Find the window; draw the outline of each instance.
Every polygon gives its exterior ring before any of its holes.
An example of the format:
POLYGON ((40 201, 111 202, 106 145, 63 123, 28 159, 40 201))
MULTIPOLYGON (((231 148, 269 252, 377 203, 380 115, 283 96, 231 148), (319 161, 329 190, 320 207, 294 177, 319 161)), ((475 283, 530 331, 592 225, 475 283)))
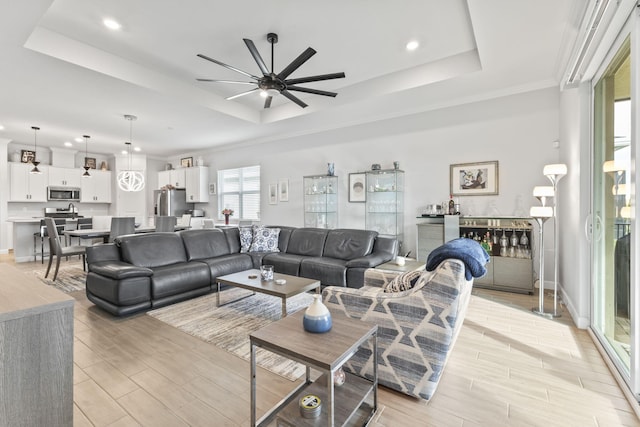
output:
POLYGON ((234 210, 233 216, 238 219, 259 220, 260 200, 260 166, 250 166, 242 168, 223 170, 218 171, 218 187, 219 191, 218 202, 219 209, 218 214, 218 218, 222 219, 221 210, 227 208, 234 210))

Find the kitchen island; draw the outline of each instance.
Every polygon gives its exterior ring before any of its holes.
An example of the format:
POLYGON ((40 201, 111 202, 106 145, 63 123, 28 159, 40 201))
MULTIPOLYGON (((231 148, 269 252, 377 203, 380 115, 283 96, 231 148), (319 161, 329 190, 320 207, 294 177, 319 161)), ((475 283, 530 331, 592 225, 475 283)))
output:
MULTIPOLYGON (((40 223, 45 217, 38 217, 26 218, 14 217, 6 220, 13 224, 13 250, 15 262, 26 262, 41 259, 40 244, 40 238, 36 237, 36 243, 34 246, 34 234, 40 232, 40 223)), ((67 218, 65 229, 76 229, 77 220, 72 218, 67 218)), ((48 255, 49 249, 48 239, 45 238, 44 245, 44 251, 46 257, 48 255)))

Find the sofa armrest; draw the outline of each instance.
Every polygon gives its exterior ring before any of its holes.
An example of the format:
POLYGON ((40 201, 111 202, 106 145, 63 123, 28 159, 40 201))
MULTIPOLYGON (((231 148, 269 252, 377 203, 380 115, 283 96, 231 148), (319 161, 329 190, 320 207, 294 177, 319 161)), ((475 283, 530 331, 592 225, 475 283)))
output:
POLYGON ((86 246, 86 252, 87 264, 90 265, 97 262, 112 261, 121 261, 119 248, 113 243, 108 244, 102 244, 91 246, 86 246))
POLYGON ((105 261, 91 264, 90 267, 90 271, 96 274, 111 278, 115 280, 119 280, 136 277, 148 277, 153 275, 153 271, 151 269, 144 267, 140 267, 120 261, 105 261))

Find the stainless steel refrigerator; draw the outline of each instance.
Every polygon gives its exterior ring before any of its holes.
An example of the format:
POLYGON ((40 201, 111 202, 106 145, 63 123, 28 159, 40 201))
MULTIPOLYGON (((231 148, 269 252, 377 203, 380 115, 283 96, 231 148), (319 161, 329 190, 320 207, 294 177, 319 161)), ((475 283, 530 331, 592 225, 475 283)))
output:
POLYGON ((192 210, 194 207, 193 203, 186 203, 186 189, 172 189, 170 190, 154 190, 154 204, 155 202, 154 213, 157 216, 172 216, 181 217, 188 210, 192 210))

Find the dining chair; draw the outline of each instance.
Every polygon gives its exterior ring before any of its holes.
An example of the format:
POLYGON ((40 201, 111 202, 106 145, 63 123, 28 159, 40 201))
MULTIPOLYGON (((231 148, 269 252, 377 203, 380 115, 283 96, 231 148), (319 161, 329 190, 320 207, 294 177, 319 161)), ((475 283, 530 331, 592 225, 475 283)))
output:
MULTIPOLYGON (((36 246, 37 238, 40 238, 41 254, 41 263, 44 264, 44 240, 48 237, 45 220, 43 218, 40 222, 39 231, 35 232, 33 236, 34 238, 34 245, 33 249, 34 255, 34 262, 36 262, 37 256, 36 250, 36 246)), ((66 223, 66 219, 62 218, 55 218, 54 221, 58 230, 59 234, 64 230, 66 223)))
POLYGON ((177 225, 183 227, 190 227, 191 225, 191 219, 192 215, 190 214, 183 214, 179 221, 177 221, 177 225))
POLYGON ((177 222, 177 218, 174 216, 155 216, 155 228, 157 232, 171 232, 175 231, 175 229, 177 222))
POLYGON ((46 279, 50 271, 54 255, 56 258, 56 265, 53 277, 53 281, 56 280, 59 268, 61 258, 76 255, 82 255, 83 270, 86 270, 86 246, 62 246, 60 242, 60 237, 58 233, 58 228, 53 218, 47 217, 44 220, 46 225, 46 229, 49 240, 49 252, 50 250, 49 260, 45 276, 46 279))
MULTIPOLYGON (((76 230, 90 229, 93 228, 93 219, 90 217, 87 217, 83 218, 77 218, 76 226, 76 230)), ((82 239, 78 237, 78 245, 80 245, 82 239)), ((69 239, 69 243, 72 243, 71 239, 69 239)))
POLYGON ((210 219, 206 218, 208 219, 203 219, 203 228, 206 229, 211 229, 215 228, 215 224, 213 219, 210 219))
POLYGON ((122 235, 131 234, 135 234, 135 217, 113 217, 111 220, 109 242, 113 242, 115 238, 122 235))

